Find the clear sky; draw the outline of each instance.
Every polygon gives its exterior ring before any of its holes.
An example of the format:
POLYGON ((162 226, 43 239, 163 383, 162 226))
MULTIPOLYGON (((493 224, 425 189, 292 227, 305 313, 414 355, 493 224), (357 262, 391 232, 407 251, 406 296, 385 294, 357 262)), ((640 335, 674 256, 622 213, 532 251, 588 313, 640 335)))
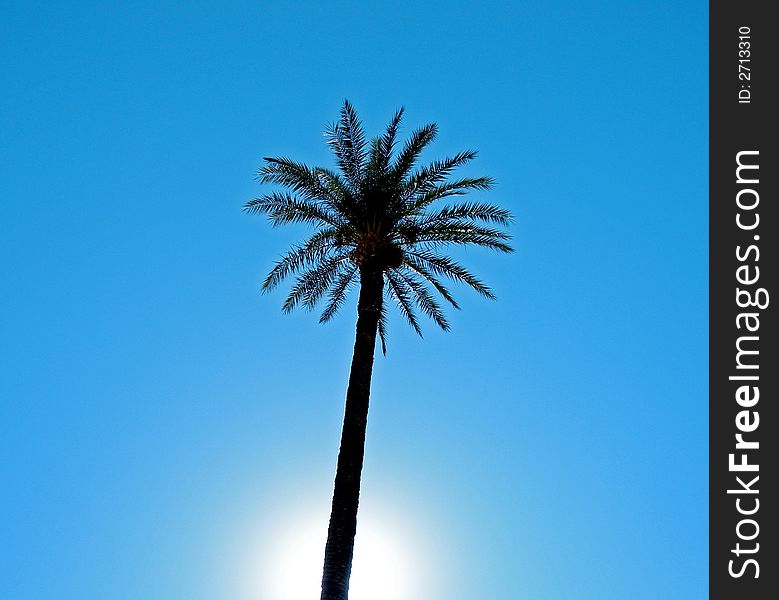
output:
POLYGON ((280 253, 304 231, 271 229, 262 218, 241 214, 242 203, 263 191, 253 177, 264 155, 288 155, 312 164, 333 165, 321 134, 347 96, 355 105, 369 132, 378 132, 401 104, 407 108, 405 132, 433 120, 441 129, 428 160, 473 147, 481 152, 468 173, 493 176, 497 189, 482 197, 513 210, 516 253, 507 257, 474 251, 460 257, 494 286, 499 301, 490 303, 461 288, 450 334, 427 327, 424 341, 393 317, 387 357, 376 362, 364 479, 363 513, 394 533, 419 585, 396 600, 704 599, 707 590, 707 2, 537 0, 505 3, 417 3, 53 2, 4 3, 0 25, 0 174, 4 228, 0 241, 0 536, 0 597, 11 599, 275 600, 264 576, 293 527, 328 510, 353 333, 354 302, 331 324, 322 327, 311 314, 282 315, 283 294, 261 296, 258 283, 280 253))

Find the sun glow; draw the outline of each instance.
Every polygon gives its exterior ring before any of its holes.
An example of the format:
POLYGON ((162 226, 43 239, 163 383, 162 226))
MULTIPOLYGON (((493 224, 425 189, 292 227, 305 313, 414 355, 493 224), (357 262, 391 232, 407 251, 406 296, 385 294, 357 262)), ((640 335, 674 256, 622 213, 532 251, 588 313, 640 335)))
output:
MULTIPOLYGON (((423 579, 420 567, 423 545, 411 528, 400 520, 361 507, 349 591, 349 600, 409 600, 419 598, 423 579)), ((328 518, 328 514, 314 514, 311 510, 304 513, 290 511, 285 518, 276 521, 270 531, 265 531, 260 568, 254 570, 254 592, 250 596, 259 600, 310 600, 319 598, 328 518)))
MULTIPOLYGON (((413 586, 412 577, 411 548, 404 547, 396 532, 380 521, 368 517, 359 519, 349 594, 350 600, 397 600, 410 596, 413 586)), ((307 520, 288 530, 279 541, 278 550, 265 573, 264 579, 270 593, 268 600, 306 600, 318 598, 320 590, 327 520, 307 520)))

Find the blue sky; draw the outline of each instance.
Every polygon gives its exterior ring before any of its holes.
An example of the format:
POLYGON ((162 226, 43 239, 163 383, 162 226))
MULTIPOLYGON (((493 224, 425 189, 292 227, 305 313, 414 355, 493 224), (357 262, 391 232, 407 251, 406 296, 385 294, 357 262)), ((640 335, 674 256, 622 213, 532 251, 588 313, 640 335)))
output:
POLYGON ((400 104, 407 108, 405 132, 433 120, 441 132, 427 159, 474 147, 481 153, 468 172, 491 175, 499 183, 486 198, 513 210, 516 253, 508 257, 473 251, 459 256, 493 285, 499 301, 487 303, 464 289, 448 335, 428 327, 421 341, 396 317, 391 322, 389 354, 376 363, 364 480, 364 511, 393 512, 398 530, 409 527, 426 599, 691 599, 707 597, 707 3, 701 2, 538 1, 507 3, 209 3, 205 2, 23 3, 5 5, 0 23, 0 176, 5 227, 1 238, 0 484, 0 598, 26 599, 241 599, 235 565, 272 552, 286 526, 274 517, 296 505, 317 512, 329 499, 353 333, 354 303, 331 325, 319 326, 312 314, 282 315, 282 294, 260 296, 258 283, 280 252, 304 232, 276 230, 239 208, 262 189, 252 177, 264 155, 289 155, 313 164, 332 165, 321 133, 346 96, 355 104, 369 132, 378 132, 400 104))

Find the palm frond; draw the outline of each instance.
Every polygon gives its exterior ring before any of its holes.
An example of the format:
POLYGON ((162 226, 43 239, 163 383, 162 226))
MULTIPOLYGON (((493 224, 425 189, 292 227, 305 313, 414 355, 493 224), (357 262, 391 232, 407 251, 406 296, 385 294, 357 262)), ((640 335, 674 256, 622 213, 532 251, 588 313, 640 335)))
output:
POLYGON ((266 163, 258 172, 258 177, 262 183, 275 183, 286 187, 308 199, 317 201, 328 200, 332 197, 333 191, 324 185, 316 169, 295 161, 286 157, 264 157, 266 163))
POLYGON ((336 227, 343 223, 342 219, 325 205, 309 200, 299 198, 287 193, 274 192, 251 200, 244 205, 243 210, 249 214, 266 213, 273 226, 277 226, 290 223, 312 223, 316 225, 327 225, 336 227))
POLYGON ((432 274, 430 270, 425 267, 416 257, 407 253, 404 257, 404 265, 422 277, 427 281, 438 291, 440 295, 456 309, 460 309, 459 305, 446 287, 441 283, 439 279, 432 274))
POLYGON ((409 176, 405 186, 406 197, 411 197, 416 194, 423 193, 430 191, 437 185, 443 182, 451 173, 455 169, 465 164, 477 156, 477 151, 466 151, 458 153, 452 157, 443 160, 435 161, 426 166, 419 169, 413 174, 409 176))
POLYGON ((417 193, 413 194, 407 203, 405 211, 409 214, 416 214, 434 202, 446 198, 456 196, 462 196, 473 190, 479 190, 484 191, 492 189, 494 182, 493 178, 485 177, 477 178, 464 178, 459 180, 436 185, 428 189, 422 189, 417 193))
POLYGON ((386 129, 385 133, 373 139, 368 169, 374 173, 386 174, 392 157, 392 153, 395 146, 397 133, 405 110, 401 107, 394 115, 386 129))
POLYGON ((345 223, 353 222, 359 212, 355 196, 346 181, 336 173, 328 169, 320 167, 315 167, 314 171, 319 178, 323 186, 328 189, 329 193, 328 197, 324 199, 324 203, 333 211, 342 217, 345 223))
POLYGON ((287 276, 315 263, 320 260, 336 246, 335 240, 339 230, 333 228, 327 228, 317 232, 303 244, 294 246, 278 260, 262 284, 262 290, 266 292, 274 288, 284 280, 287 276))
POLYGON ((437 126, 434 122, 420 128, 414 131, 409 138, 401 151, 398 155, 392 170, 394 178, 398 181, 403 180, 409 173, 424 148, 432 142, 437 134, 437 126))
POLYGON ((463 220, 480 221, 505 226, 509 224, 512 217, 510 212, 506 210, 490 204, 482 203, 462 203, 456 205, 444 207, 435 212, 425 215, 421 222, 427 225, 431 224, 448 223, 453 221, 458 222, 463 220))
POLYGON ((444 277, 466 284, 482 295, 491 299, 495 298, 494 294, 488 286, 464 267, 452 259, 448 257, 437 255, 429 251, 419 250, 417 251, 406 251, 407 256, 411 256, 419 260, 421 264, 435 274, 444 277))
POLYGON ((380 310, 380 315, 377 328, 379 338, 381 343, 383 356, 386 356, 387 352, 387 347, 386 343, 387 337, 387 326, 388 312, 386 307, 387 303, 385 300, 386 292, 384 291, 382 304, 380 310))
POLYGON ((319 323, 330 321, 342 305, 346 298, 348 291, 355 279, 358 269, 357 264, 351 263, 339 274, 334 284, 328 293, 329 298, 328 303, 320 318, 319 323))
POLYGON ((510 234, 491 228, 483 227, 472 223, 462 222, 451 222, 447 224, 436 224, 420 227, 416 232, 416 244, 422 244, 426 243, 434 245, 448 244, 467 245, 471 244, 506 253, 513 253, 513 248, 505 242, 511 239, 510 234))
POLYGON ((365 160, 365 138, 361 123, 351 103, 346 99, 341 109, 340 121, 332 125, 325 133, 326 137, 336 156, 338 164, 348 183, 354 188, 358 189, 365 160))
POLYGON ((419 336, 422 337, 422 332, 420 327, 413 307, 412 292, 407 283, 400 278, 392 271, 388 271, 384 274, 389 285, 389 291, 391 296, 395 301, 401 313, 419 336))
POLYGON ((442 329, 445 331, 449 331, 449 324, 445 316, 441 307, 432 295, 423 281, 411 274, 405 274, 399 270, 395 271, 412 292, 416 303, 422 311, 442 329))
POLYGON ((349 258, 345 255, 336 255, 325 259, 299 275, 281 309, 287 313, 291 311, 300 303, 311 309, 326 292, 341 270, 344 262, 349 258))

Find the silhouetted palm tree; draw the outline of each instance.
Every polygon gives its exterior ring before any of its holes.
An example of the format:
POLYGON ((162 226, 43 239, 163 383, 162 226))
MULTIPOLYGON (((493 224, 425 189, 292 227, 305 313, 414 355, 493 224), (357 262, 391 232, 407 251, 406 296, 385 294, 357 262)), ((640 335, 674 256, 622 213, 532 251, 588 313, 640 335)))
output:
POLYGON ((450 327, 433 289, 454 308, 459 308, 442 279, 464 283, 486 298, 494 298, 491 289, 457 262, 439 252, 444 245, 474 245, 510 253, 509 235, 497 228, 509 224, 510 212, 486 203, 466 202, 433 208, 436 202, 475 190, 489 190, 493 181, 486 177, 450 179, 452 171, 474 158, 477 152, 467 151, 420 168, 414 168, 419 155, 436 136, 437 126, 431 123, 413 132, 402 148, 396 150, 396 138, 404 109, 397 110, 384 134, 367 143, 360 121, 349 101, 345 101, 339 119, 325 132, 341 173, 318 167, 310 167, 287 158, 267 158, 259 173, 260 182, 282 185, 288 192, 272 192, 245 204, 246 213, 265 213, 274 226, 290 223, 309 223, 315 228, 312 236, 303 243, 292 247, 275 265, 261 287, 267 292, 293 273, 298 275, 282 307, 286 313, 300 305, 310 309, 327 297, 320 322, 328 321, 344 303, 350 289, 359 286, 356 336, 347 393, 323 572, 321 600, 346 600, 351 569, 374 353, 377 333, 386 354, 387 299, 392 299, 413 329, 421 336, 417 308, 445 331, 450 327))

